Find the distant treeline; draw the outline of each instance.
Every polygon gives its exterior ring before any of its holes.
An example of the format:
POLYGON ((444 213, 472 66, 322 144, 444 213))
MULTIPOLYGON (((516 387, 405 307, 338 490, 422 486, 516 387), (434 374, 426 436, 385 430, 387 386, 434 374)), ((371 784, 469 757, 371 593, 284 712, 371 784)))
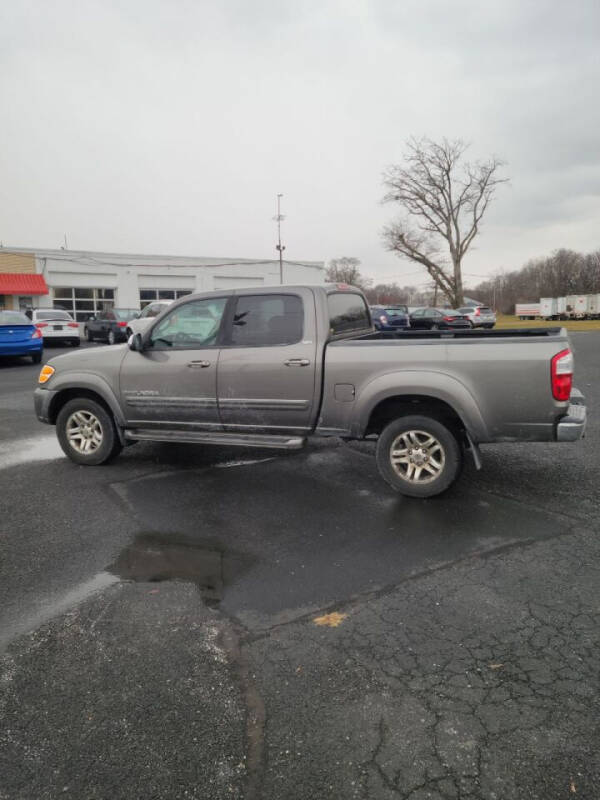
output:
POLYGON ((600 250, 585 254, 560 248, 547 257, 530 260, 521 269, 506 273, 500 273, 472 288, 465 289, 465 294, 489 305, 502 313, 514 313, 515 304, 521 302, 537 302, 542 297, 558 297, 572 295, 600 293, 600 250))

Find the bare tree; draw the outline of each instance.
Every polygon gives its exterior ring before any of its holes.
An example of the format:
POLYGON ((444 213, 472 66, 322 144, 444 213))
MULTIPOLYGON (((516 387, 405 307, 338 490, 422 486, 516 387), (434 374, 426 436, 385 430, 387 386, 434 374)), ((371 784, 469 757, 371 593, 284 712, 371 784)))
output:
POLYGON ((463 303, 462 261, 480 230, 480 225, 497 186, 507 180, 497 174, 504 163, 495 157, 482 162, 469 162, 462 159, 469 145, 460 139, 438 143, 426 138, 418 139, 413 138, 408 141, 403 164, 392 165, 384 171, 383 182, 387 191, 382 201, 398 203, 404 210, 403 217, 385 227, 383 233, 386 248, 409 260, 422 264, 439 289, 447 296, 456 308, 463 303))
POLYGON ((371 285, 372 281, 362 276, 360 271, 361 261, 356 257, 343 257, 330 260, 326 275, 326 280, 335 283, 339 282, 344 283, 364 289, 371 285))

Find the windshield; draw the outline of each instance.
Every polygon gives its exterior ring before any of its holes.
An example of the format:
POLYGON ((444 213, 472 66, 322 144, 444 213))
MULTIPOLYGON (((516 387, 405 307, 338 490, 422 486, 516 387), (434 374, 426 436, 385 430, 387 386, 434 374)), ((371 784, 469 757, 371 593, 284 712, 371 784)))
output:
POLYGON ((385 313, 389 316, 395 316, 409 313, 407 306, 396 306, 394 307, 389 307, 385 309, 385 313))
POLYGON ((31 321, 23 314, 19 312, 7 311, 0 311, 0 325, 32 325, 31 321))
POLYGON ((116 319, 123 321, 128 321, 138 316, 140 310, 134 309, 112 309, 115 315, 116 319))

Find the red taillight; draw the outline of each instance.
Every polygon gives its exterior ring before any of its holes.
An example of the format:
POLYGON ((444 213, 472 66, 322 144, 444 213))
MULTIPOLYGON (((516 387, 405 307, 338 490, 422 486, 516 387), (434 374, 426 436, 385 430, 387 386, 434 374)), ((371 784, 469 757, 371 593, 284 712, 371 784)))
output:
POLYGON ((448 322, 453 321, 456 319, 457 319, 457 317, 449 316, 445 316, 443 319, 448 322))
POLYGON ((79 326, 79 324, 75 322, 69 322, 67 325, 68 327, 73 328, 78 328, 79 326))
POLYGON ((123 328, 127 326, 127 322, 125 321, 119 321, 118 323, 117 321, 117 326, 121 328, 123 328))
POLYGON ((32 332, 31 337, 33 339, 39 339, 43 338, 42 335, 41 331, 37 328, 32 332))
POLYGON ((48 323, 44 322, 39 322, 41 323, 36 323, 36 328, 40 329, 48 326, 48 323))
POLYGON ((480 309, 478 308, 476 308, 474 312, 475 317, 476 316, 480 316, 480 309))
POLYGON ((555 400, 562 401, 567 401, 570 397, 572 387, 574 362, 572 353, 568 348, 554 355, 551 361, 551 379, 552 393, 555 400))
POLYGON ((379 319, 382 324, 387 324, 388 321, 387 316, 383 315, 380 315, 379 319))

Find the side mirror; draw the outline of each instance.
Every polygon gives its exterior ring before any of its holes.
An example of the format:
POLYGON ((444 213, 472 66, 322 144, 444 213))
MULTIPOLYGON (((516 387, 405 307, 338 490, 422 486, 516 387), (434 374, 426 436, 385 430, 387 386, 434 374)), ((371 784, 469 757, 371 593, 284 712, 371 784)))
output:
POLYGON ((139 352, 143 351, 143 341, 141 333, 135 333, 130 336, 128 340, 128 345, 130 350, 139 352))

